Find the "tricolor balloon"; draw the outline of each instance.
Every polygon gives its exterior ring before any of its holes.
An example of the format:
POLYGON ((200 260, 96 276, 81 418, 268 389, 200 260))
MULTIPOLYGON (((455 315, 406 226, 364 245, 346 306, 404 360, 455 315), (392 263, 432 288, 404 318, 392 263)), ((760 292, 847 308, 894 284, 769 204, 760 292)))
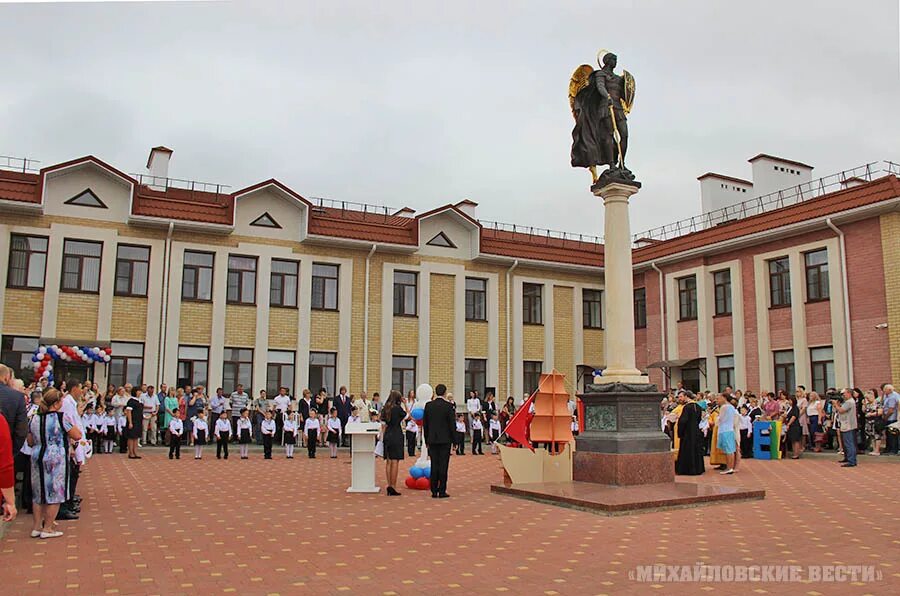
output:
POLYGON ((34 380, 36 381, 42 378, 47 379, 49 383, 53 383, 53 369, 52 360, 58 360, 80 362, 87 364, 96 363, 110 363, 112 351, 110 347, 68 346, 54 345, 48 346, 39 346, 33 353, 31 359, 35 373, 34 380))

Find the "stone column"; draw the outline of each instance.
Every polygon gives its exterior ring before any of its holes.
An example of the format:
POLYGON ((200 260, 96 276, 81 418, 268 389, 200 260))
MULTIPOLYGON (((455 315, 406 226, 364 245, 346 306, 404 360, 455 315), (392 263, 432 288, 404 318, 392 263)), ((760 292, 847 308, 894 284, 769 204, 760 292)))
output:
POLYGON ((607 311, 606 338, 606 353, 607 366, 601 377, 594 380, 599 383, 649 383, 648 377, 641 375, 635 364, 632 251, 629 211, 629 198, 638 191, 638 186, 613 182, 593 191, 595 195, 603 199, 605 211, 604 250, 604 273, 607 311))

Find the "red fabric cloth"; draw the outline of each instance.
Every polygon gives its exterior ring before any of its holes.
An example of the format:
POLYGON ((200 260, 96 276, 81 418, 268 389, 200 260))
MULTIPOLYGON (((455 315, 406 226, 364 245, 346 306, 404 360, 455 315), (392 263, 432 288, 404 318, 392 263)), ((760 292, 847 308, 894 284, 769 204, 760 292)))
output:
POLYGON ((14 462, 14 458, 12 440, 9 426, 4 416, 0 415, 0 488, 9 488, 13 487, 15 483, 14 462))
POLYGON ((529 430, 530 425, 533 415, 530 411, 530 406, 534 399, 534 394, 531 395, 517 411, 509 421, 504 433, 516 443, 525 446, 533 451, 533 446, 530 441, 529 430))

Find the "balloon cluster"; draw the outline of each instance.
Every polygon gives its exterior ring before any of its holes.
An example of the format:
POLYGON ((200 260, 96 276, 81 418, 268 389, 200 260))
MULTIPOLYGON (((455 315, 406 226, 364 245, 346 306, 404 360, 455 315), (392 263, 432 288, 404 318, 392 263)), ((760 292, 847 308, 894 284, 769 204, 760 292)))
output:
POLYGON ((408 476, 405 481, 406 486, 411 489, 425 490, 430 488, 431 467, 429 466, 414 466, 410 468, 408 476))
POLYGON ((58 360, 89 363, 95 362, 100 363, 108 363, 111 359, 112 351, 110 347, 66 346, 51 345, 38 347, 34 352, 31 358, 35 373, 34 377, 35 381, 45 377, 49 383, 53 383, 53 360, 58 360))
POLYGON ((411 410, 410 414, 412 418, 420 428, 423 424, 424 416, 424 408, 416 407, 411 410))

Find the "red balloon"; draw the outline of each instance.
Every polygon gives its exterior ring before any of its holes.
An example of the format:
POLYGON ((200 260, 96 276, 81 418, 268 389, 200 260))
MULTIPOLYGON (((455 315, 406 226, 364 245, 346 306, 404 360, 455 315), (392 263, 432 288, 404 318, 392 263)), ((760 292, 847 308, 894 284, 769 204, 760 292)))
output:
POLYGON ((415 486, 416 489, 423 490, 430 489, 430 480, 424 476, 414 480, 415 486))
POLYGON ((407 488, 414 489, 416 488, 416 479, 415 479, 410 476, 406 478, 405 483, 407 487, 407 488))
POLYGON ((424 419, 417 419, 419 420, 415 420, 416 424, 420 427, 423 426, 424 422, 424 419))

